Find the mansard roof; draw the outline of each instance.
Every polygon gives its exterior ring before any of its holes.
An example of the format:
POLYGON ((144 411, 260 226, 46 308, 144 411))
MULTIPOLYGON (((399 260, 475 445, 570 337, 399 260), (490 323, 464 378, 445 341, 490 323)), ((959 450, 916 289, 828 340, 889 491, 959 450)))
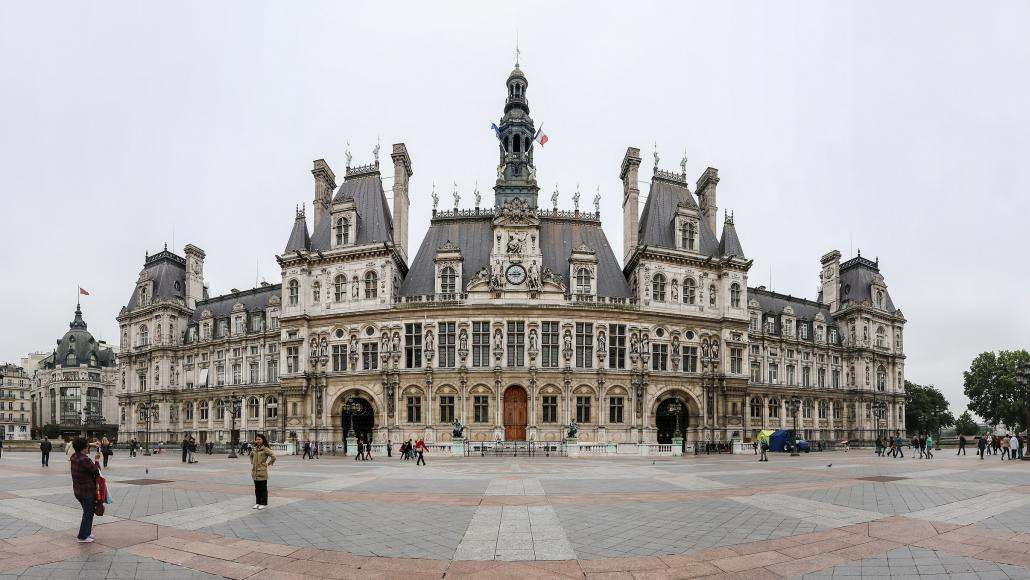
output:
MULTIPOLYGON (((161 299, 175 299, 184 300, 186 267, 186 259, 175 254, 166 249, 154 255, 146 258, 142 275, 149 276, 153 283, 153 288, 150 300, 161 299)), ((138 285, 133 291, 127 306, 130 311, 138 307, 138 285)))
MULTIPOLYGON (((675 249, 676 243, 675 221, 677 209, 681 204, 690 210, 699 211, 698 205, 685 180, 673 175, 662 172, 652 178, 649 194, 640 218, 639 235, 639 244, 644 245, 675 249)), ((722 255, 718 239, 705 220, 701 218, 699 226, 699 250, 704 255, 718 257, 722 255)))
POLYGON ((885 304, 885 309, 893 314, 897 309, 893 303, 889 293, 886 289, 882 276, 879 271, 878 263, 864 258, 860 255, 842 263, 840 267, 840 290, 841 306, 845 307, 854 304, 860 304, 868 300, 871 305, 875 303, 873 298, 872 283, 884 284, 885 304))
MULTIPOLYGON (((333 204, 351 198, 355 204, 357 219, 355 244, 362 244, 393 241, 393 220, 377 165, 355 168, 348 168, 346 177, 333 199, 333 204)), ((331 220, 325 219, 314 233, 312 240, 312 249, 324 250, 330 248, 331 220)))
POLYGON ((795 319, 813 321, 821 312, 825 323, 829 326, 835 326, 834 320, 827 305, 817 302, 805 299, 777 293, 767 290, 762 287, 756 288, 748 287, 748 301, 754 300, 759 303, 761 311, 765 314, 781 315, 787 306, 793 310, 795 319))
MULTIPOLYGON (((479 216, 454 216, 450 212, 434 218, 402 284, 400 291, 401 296, 427 295, 435 293, 435 256, 438 249, 449 241, 460 248, 464 260, 462 270, 462 288, 466 287, 479 270, 489 267, 493 228, 493 211, 487 211, 479 216)), ((597 279, 597 294, 606 297, 631 297, 630 289, 601 226, 600 221, 592 218, 560 217, 547 216, 545 212, 540 212, 540 244, 544 266, 567 278, 569 267, 569 259, 574 249, 584 244, 597 253, 598 262, 597 279)))
POLYGON ((205 311, 210 312, 213 319, 228 318, 232 313, 234 306, 238 303, 242 304, 246 312, 251 313, 264 311, 268 306, 272 298, 281 296, 282 284, 270 284, 238 292, 235 292, 198 301, 192 317, 193 322, 199 321, 205 311))
POLYGON ((76 368, 83 363, 91 368, 105 368, 114 367, 116 363, 115 355, 112 349, 96 341, 89 331, 82 317, 81 307, 77 304, 73 320, 70 324, 69 329, 61 339, 57 340, 57 347, 51 355, 42 361, 43 367, 48 369, 69 367, 76 368))
POLYGON ((737 256, 742 258, 745 256, 734 225, 732 218, 728 217, 725 222, 719 245, 719 254, 724 257, 733 256, 737 256))
POLYGON ((306 251, 311 249, 311 240, 309 235, 304 212, 298 211, 296 215, 294 225, 283 254, 295 251, 306 251))

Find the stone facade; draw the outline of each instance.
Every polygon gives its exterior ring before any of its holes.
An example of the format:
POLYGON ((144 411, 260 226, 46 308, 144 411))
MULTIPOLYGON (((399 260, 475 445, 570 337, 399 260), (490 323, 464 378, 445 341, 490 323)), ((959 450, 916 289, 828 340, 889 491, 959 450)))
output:
POLYGON ((22 367, 11 364, 0 365, 0 438, 11 440, 26 440, 30 438, 31 409, 29 396, 32 377, 22 367))
POLYGON ((793 427, 785 401, 797 400, 800 427, 811 439, 863 439, 903 424, 903 317, 890 300, 878 264, 860 257, 841 264, 837 251, 823 257, 822 292, 814 302, 747 287, 749 267, 731 213, 717 219, 718 170, 707 167, 691 187, 684 158, 677 173, 661 169, 656 155, 647 202, 639 208, 639 149, 628 148, 621 166, 625 236, 621 266, 601 228, 600 212, 580 211, 578 190, 569 210, 540 208, 526 75, 517 67, 508 77, 504 113, 497 127, 499 161, 492 208, 481 207, 478 190, 473 208, 463 210, 456 190, 453 209, 439 210, 435 189, 429 231, 411 259, 406 245, 413 165, 405 144, 392 145, 394 207, 387 203, 376 145, 372 164, 352 166, 350 151, 341 185, 325 160, 316 160, 313 228, 298 209, 285 249, 278 257, 283 282, 209 299, 203 289, 203 252, 190 244, 184 257, 165 251, 147 259, 130 301, 119 316, 124 345, 119 396, 123 430, 137 433, 146 428, 138 404, 150 400, 159 406, 150 426, 157 440, 176 440, 189 433, 204 441, 233 439, 233 425, 247 436, 262 430, 274 441, 287 437, 340 442, 350 428, 379 442, 421 437, 431 442, 450 441, 452 420, 460 420, 471 440, 560 441, 570 423, 578 423, 580 442, 669 442, 678 432, 687 442, 749 440, 762 428, 793 427), (233 394, 243 399, 235 421, 229 412, 233 394))

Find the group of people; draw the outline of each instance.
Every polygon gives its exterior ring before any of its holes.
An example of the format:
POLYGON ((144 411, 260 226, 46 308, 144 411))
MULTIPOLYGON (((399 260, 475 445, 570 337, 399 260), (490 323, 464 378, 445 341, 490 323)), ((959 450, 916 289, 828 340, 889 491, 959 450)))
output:
MULTIPOLYGON (((903 448, 906 441, 902 436, 899 430, 893 436, 889 435, 878 437, 875 442, 876 454, 882 457, 904 458, 905 456, 903 448)), ((919 458, 932 459, 935 442, 931 434, 926 433, 914 435, 909 442, 911 446, 911 455, 912 459, 919 458)))
POLYGON ((195 457, 197 449, 197 441, 191 436, 183 439, 182 444, 181 442, 182 461, 191 464, 197 463, 198 461, 195 457))
POLYGON ((372 445, 364 436, 357 438, 357 447, 356 449, 355 460, 369 461, 373 460, 372 455, 372 445))
POLYGON ((302 446, 303 454, 302 459, 315 459, 319 458, 321 444, 311 441, 305 441, 302 446))
POLYGON ((426 466, 424 455, 428 448, 423 439, 420 438, 414 442, 410 439, 400 445, 401 460, 407 460, 416 459, 416 465, 426 466))
MULTIPOLYGON (((985 435, 977 437, 977 448, 980 459, 983 460, 985 455, 1000 455, 1001 460, 1010 459, 1023 459, 1025 444, 1017 435, 1009 434, 1000 436, 998 435, 985 435)), ((965 454, 964 441, 960 438, 960 453, 965 454)))

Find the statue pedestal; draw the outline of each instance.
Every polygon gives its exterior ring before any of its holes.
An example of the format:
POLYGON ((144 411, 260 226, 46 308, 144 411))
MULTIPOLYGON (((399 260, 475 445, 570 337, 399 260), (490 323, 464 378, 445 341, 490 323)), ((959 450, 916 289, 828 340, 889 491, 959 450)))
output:
POLYGON ((452 440, 451 447, 452 452, 452 456, 457 457, 464 457, 464 441, 460 439, 452 440))
POLYGON ((572 437, 570 438, 566 438, 565 442, 567 454, 568 457, 579 457, 579 447, 577 438, 572 437))
POLYGON ((683 437, 672 437, 672 456, 682 456, 683 444, 683 437))
POLYGON ((347 454, 352 455, 357 455, 357 437, 347 437, 346 440, 347 450, 347 454))

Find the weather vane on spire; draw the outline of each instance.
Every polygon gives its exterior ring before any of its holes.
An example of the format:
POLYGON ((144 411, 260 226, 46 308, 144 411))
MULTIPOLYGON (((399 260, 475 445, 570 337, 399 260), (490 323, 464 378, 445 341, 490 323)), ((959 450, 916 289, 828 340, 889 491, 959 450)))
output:
POLYGON ((515 67, 518 68, 520 63, 520 59, 519 38, 518 32, 517 30, 516 37, 515 60, 515 67))

